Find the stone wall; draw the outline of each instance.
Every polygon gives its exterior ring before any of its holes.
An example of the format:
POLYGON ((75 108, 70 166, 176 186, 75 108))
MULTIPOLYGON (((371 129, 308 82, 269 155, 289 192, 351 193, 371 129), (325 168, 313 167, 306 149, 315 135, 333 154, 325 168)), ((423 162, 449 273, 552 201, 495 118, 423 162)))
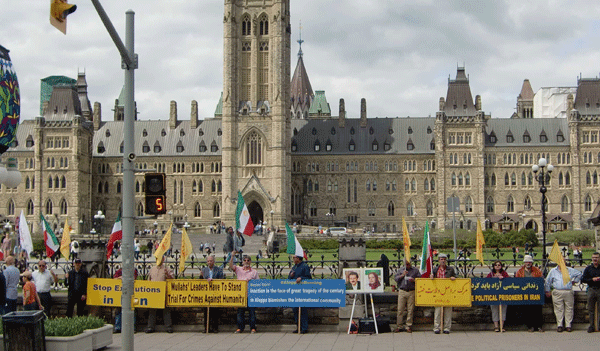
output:
MULTIPOLYGON (((309 308, 309 324, 313 326, 313 330, 326 331, 345 331, 348 325, 352 304, 348 303, 346 307, 338 309, 326 308, 309 308)), ((471 307, 457 307, 453 309, 453 330, 491 330, 493 326, 490 308, 486 306, 475 306, 471 307)), ((291 308, 258 308, 257 313, 257 324, 261 330, 285 330, 294 328, 293 312, 291 308)), ((194 331, 203 332, 205 323, 205 308, 178 308, 172 310, 172 318, 176 331, 194 331)), ((388 317, 391 324, 396 324, 397 302, 397 293, 386 293, 379 295, 373 295, 375 306, 375 313, 379 316, 388 317)), ((415 307, 413 330, 431 330, 433 323, 433 315, 434 309, 430 307, 415 307)), ((589 320, 586 305, 587 298, 585 292, 577 291, 575 295, 575 303, 574 324, 581 324, 580 329, 586 327, 589 320)), ((236 308, 221 308, 220 328, 225 331, 235 330, 236 318, 236 308)), ((114 317, 120 309, 112 308, 89 306, 87 311, 91 314, 100 316, 110 323, 114 323, 114 317)), ((518 308, 509 305, 505 327, 514 330, 525 330, 519 319, 518 308)), ((547 329, 555 329, 556 323, 551 300, 547 298, 543 308, 544 320, 547 329)), ((52 317, 64 316, 66 312, 67 295, 55 295, 52 317)), ((147 321, 147 312, 143 309, 136 309, 136 331, 144 331, 147 321)), ((357 304, 354 316, 356 318, 364 316, 364 304, 357 304)), ((162 331, 162 314, 158 314, 157 330, 162 331)), ((369 316, 373 314, 369 303, 369 316)), ((211 313, 217 312, 212 308, 211 313)))

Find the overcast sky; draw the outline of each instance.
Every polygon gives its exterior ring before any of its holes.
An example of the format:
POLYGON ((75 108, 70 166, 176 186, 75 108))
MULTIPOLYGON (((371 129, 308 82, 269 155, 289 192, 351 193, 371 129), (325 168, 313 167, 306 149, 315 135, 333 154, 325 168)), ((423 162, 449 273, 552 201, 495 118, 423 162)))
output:
MULTIPOLYGON (((439 98, 446 95, 448 76, 455 78, 457 65, 466 67, 473 96, 482 95, 482 108, 493 117, 509 117, 513 112, 524 79, 530 79, 534 91, 547 86, 576 86, 578 76, 597 77, 600 70, 600 7, 596 1, 503 1, 291 0, 292 36, 292 73, 297 62, 299 28, 302 23, 304 61, 314 90, 325 90, 333 114, 337 115, 339 99, 344 97, 349 118, 354 118, 360 115, 360 98, 367 98, 368 117, 423 116, 436 115, 439 98)), ((136 100, 140 119, 168 119, 170 100, 177 100, 179 119, 189 119, 191 100, 198 100, 200 118, 212 117, 222 89, 222 56, 223 0, 103 0, 102 4, 120 35, 125 41, 125 13, 129 8, 135 11, 135 50, 139 57, 139 67, 136 71, 136 100)), ((49 24, 49 0, 0 0, 0 44, 9 49, 21 89, 21 119, 31 119, 39 115, 40 79, 54 74, 76 78, 78 71, 86 71, 89 101, 102 103, 103 121, 112 119, 112 107, 122 88, 124 76, 117 50, 89 0, 69 1, 78 5, 77 11, 69 16, 66 37, 49 24)))

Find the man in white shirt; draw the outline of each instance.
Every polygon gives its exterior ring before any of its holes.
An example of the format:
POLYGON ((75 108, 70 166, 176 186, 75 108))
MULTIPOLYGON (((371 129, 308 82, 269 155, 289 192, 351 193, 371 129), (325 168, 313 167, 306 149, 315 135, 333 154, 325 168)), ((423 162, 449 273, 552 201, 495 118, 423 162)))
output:
POLYGON ((571 324, 573 319, 574 303, 573 282, 577 283, 581 281, 582 273, 578 270, 566 266, 570 280, 566 285, 564 282, 560 266, 557 266, 550 270, 545 281, 545 291, 548 298, 552 297, 554 311, 557 323, 557 332, 561 332, 565 329, 568 333, 572 331, 571 324), (564 322, 564 329, 563 326, 563 320, 564 322))
POLYGON ((53 283, 58 282, 58 278, 55 273, 51 270, 46 269, 47 265, 45 261, 41 260, 38 264, 38 270, 34 271, 32 275, 42 306, 44 306, 45 311, 48 316, 51 316, 52 301, 52 297, 50 293, 53 283))

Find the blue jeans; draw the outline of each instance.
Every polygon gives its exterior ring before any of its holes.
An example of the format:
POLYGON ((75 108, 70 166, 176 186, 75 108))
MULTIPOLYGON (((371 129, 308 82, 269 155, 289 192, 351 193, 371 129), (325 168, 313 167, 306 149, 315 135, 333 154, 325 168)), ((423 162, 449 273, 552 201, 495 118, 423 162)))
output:
MULTIPOLYGON (((308 329, 308 309, 305 307, 301 309, 300 322, 300 332, 306 332, 308 329)), ((293 308, 294 316, 294 325, 297 325, 298 319, 298 312, 299 308, 293 308)))
MULTIPOLYGON (((120 309, 119 312, 115 317, 115 321, 114 330, 120 332, 122 329, 122 312, 120 309)), ((134 312, 134 331, 135 329, 136 319, 136 315, 134 312)))
POLYGON ((245 325, 245 311, 247 310, 249 313, 249 322, 250 328, 251 330, 256 329, 256 314, 255 312, 256 308, 254 307, 250 307, 246 308, 238 308, 237 313, 237 327, 240 331, 244 331, 245 325))

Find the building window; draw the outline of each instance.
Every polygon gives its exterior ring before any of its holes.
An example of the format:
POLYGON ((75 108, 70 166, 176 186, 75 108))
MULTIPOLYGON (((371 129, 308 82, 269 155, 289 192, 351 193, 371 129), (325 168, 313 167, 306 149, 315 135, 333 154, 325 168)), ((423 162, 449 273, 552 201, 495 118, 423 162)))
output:
POLYGON ((246 164, 262 164, 262 139, 260 135, 256 132, 252 132, 249 137, 246 144, 246 164))

